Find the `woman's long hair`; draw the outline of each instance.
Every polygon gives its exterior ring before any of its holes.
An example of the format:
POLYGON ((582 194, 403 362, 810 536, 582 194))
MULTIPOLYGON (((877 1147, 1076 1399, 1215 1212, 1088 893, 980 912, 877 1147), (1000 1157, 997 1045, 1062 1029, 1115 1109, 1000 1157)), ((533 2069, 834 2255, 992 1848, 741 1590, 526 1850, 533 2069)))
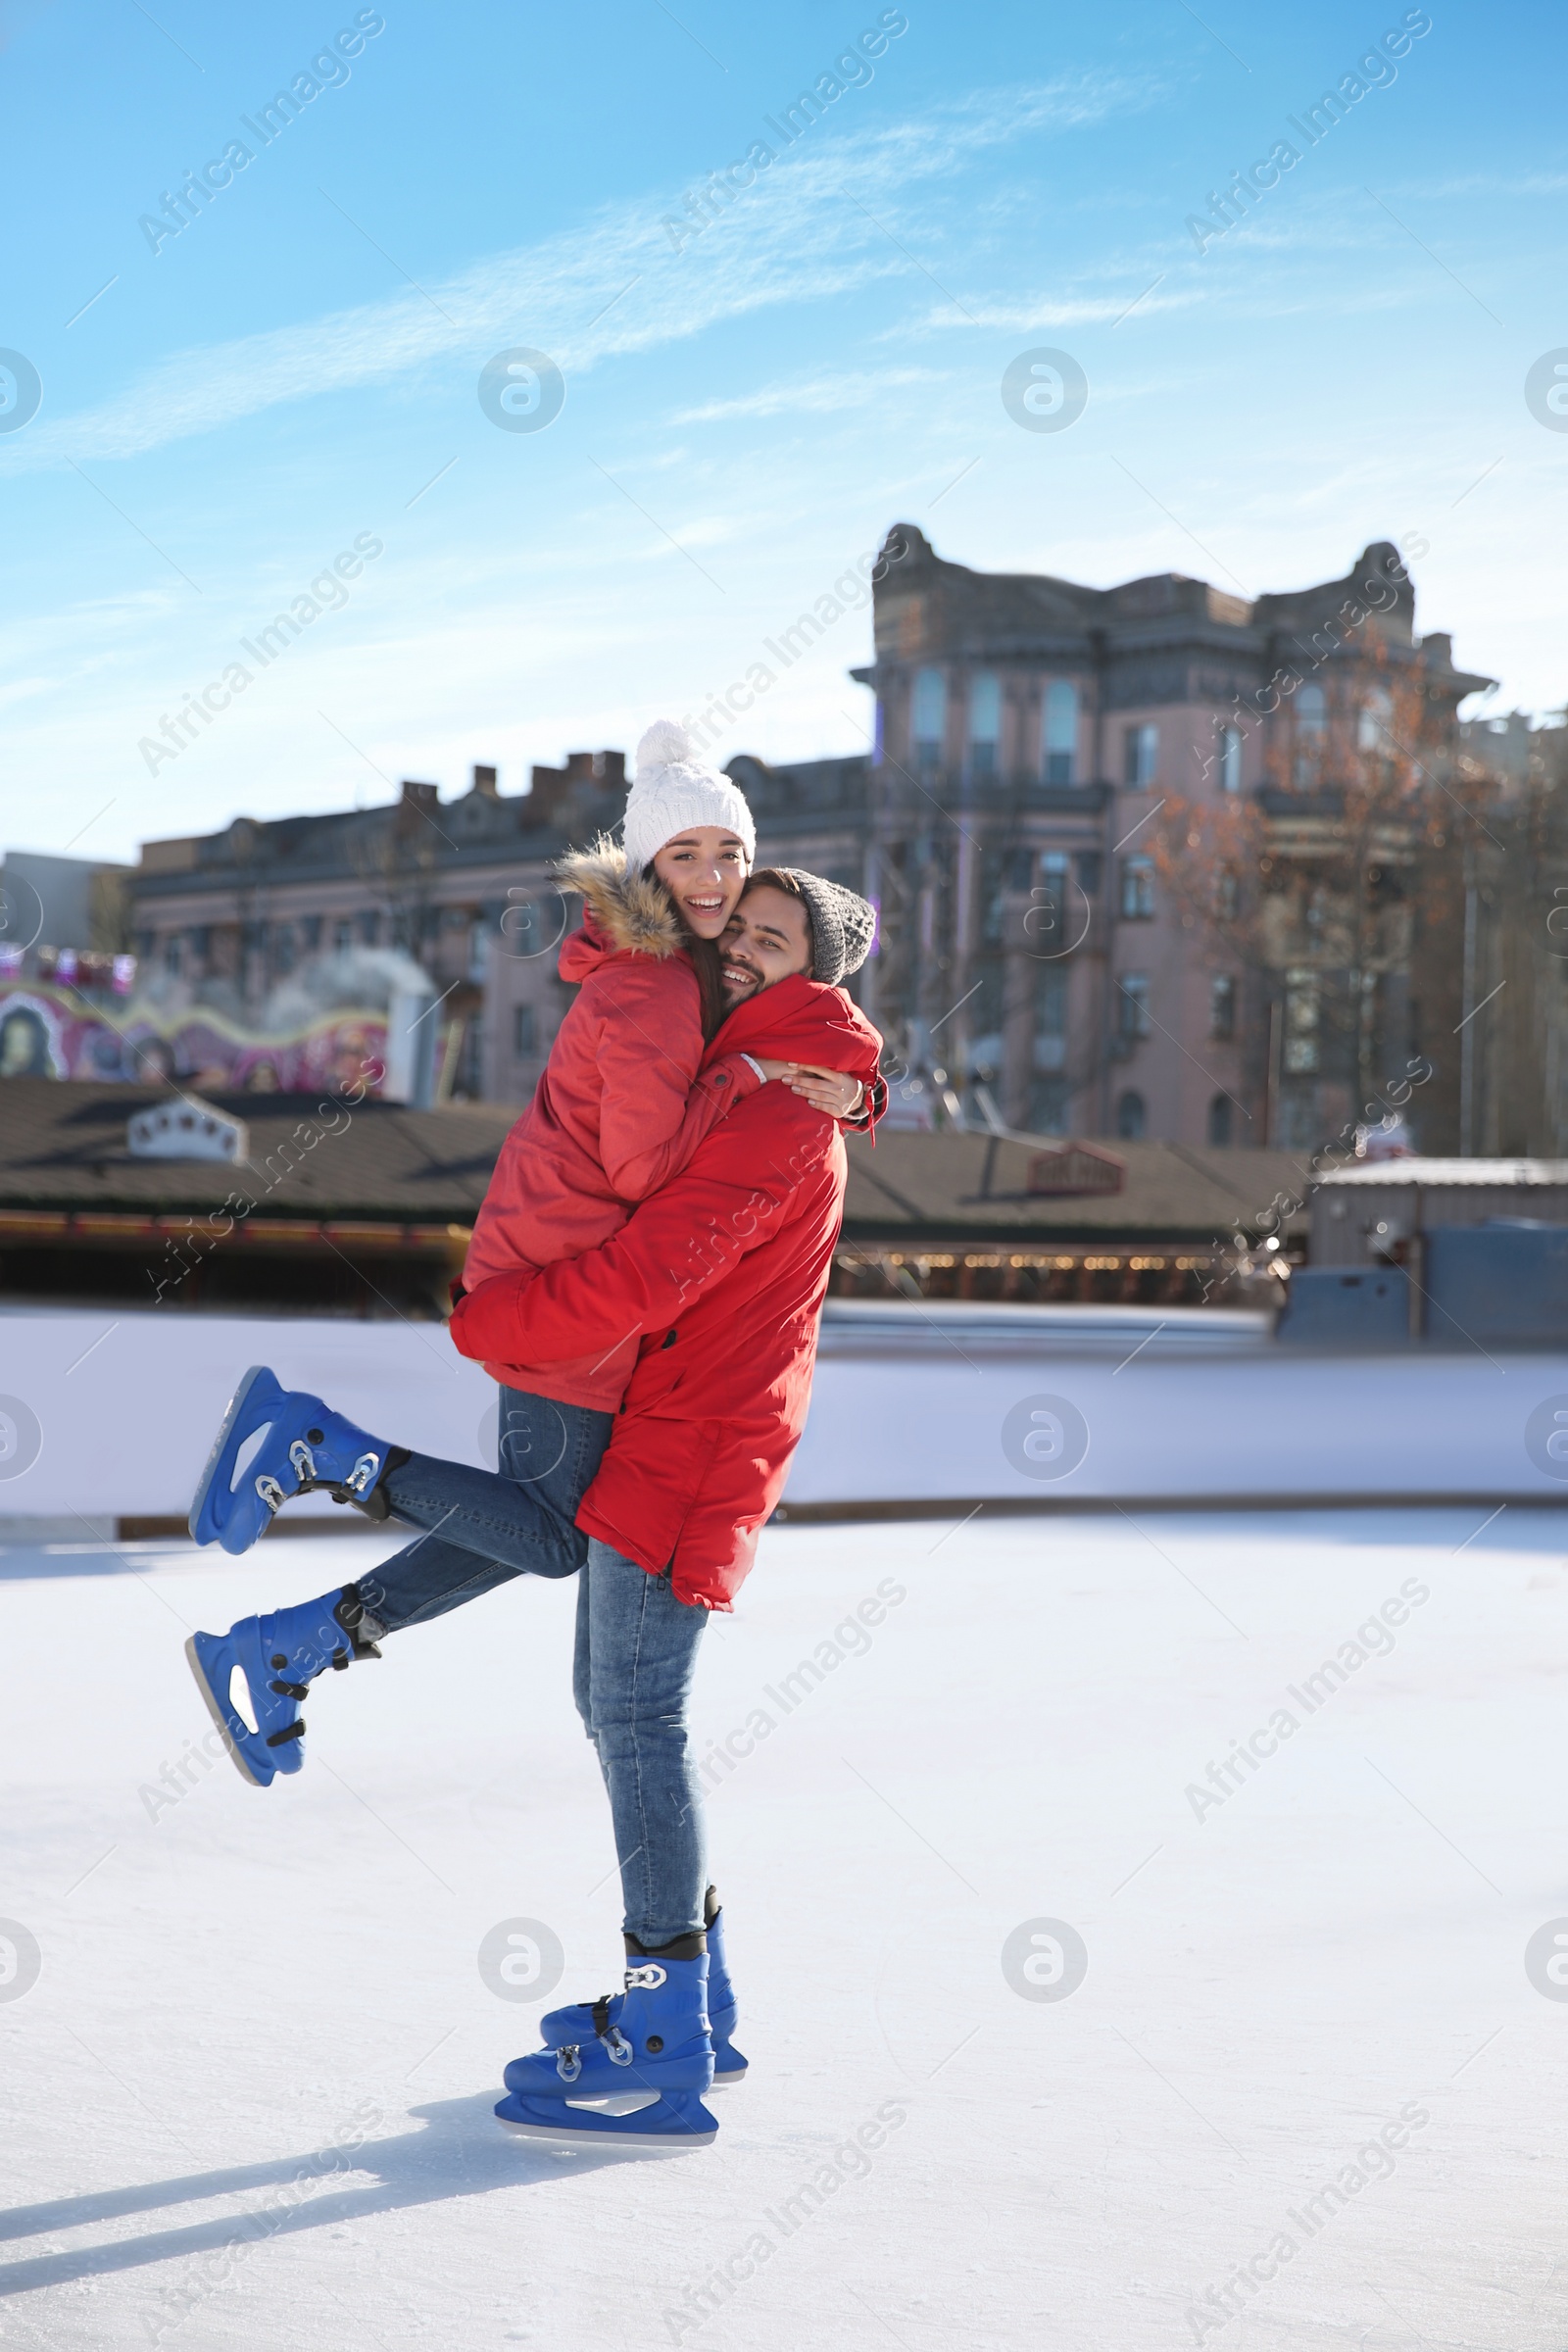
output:
POLYGON ((657 874, 651 859, 642 869, 643 878, 657 882, 666 892, 682 935, 682 945, 695 972, 699 986, 701 1026, 705 1044, 710 1041, 727 1015, 721 981, 721 960, 717 942, 703 938, 688 925, 674 897, 657 874))

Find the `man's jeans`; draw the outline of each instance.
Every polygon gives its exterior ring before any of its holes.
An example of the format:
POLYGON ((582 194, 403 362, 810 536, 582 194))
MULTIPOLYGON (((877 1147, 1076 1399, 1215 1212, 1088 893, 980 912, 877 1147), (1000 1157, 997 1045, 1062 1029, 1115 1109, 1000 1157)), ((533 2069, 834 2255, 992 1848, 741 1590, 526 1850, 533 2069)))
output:
POLYGON ((397 1518, 427 1532, 360 1584, 368 1615, 387 1634, 434 1618, 523 1573, 562 1578, 580 1571, 573 1693, 606 1781, 622 1879, 626 1931, 645 1945, 659 1945, 703 1927, 706 1879, 700 1788, 689 1756, 685 1718, 697 1647, 709 1611, 674 1599, 667 1575, 658 1578, 578 1531, 573 1517, 608 1446, 614 1416, 501 1387, 498 1474, 416 1454, 387 1475, 382 1487, 397 1518))
POLYGON ((575 1527, 574 1514, 601 1462, 614 1421, 612 1414, 557 1402, 502 1386, 499 1395, 499 1473, 486 1472, 416 1453, 385 1477, 382 1488, 397 1518, 427 1532, 361 1584, 368 1612, 389 1633, 433 1618, 522 1573, 565 1578, 583 1567, 588 1541, 575 1527))
POLYGON ((645 1947, 657 1947, 704 1927, 704 1897, 707 1881, 701 1789, 690 1752, 686 1715, 697 1650, 710 1611, 675 1598, 668 1574, 655 1577, 597 1540, 590 1540, 578 1591, 573 1686, 575 1701, 597 1754, 608 1791, 622 1884, 625 1931, 645 1947))

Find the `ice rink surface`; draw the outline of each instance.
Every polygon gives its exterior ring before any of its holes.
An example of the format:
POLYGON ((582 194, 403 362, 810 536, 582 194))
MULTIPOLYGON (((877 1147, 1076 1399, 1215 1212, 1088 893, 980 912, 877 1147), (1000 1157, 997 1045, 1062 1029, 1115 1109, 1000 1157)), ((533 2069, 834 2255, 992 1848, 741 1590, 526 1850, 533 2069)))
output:
POLYGON ((209 1725, 181 1656, 184 1634, 363 1575, 393 1546, 371 1537, 274 1538, 241 1563, 172 1544, 0 1555, 6 1854, 0 1924, 0 2342, 27 2346, 361 2352, 425 2345, 800 2352, 800 2347, 1028 2348, 1554 2352, 1568 2333, 1561 2278, 1568 2004, 1549 1923, 1568 1936, 1568 1528, 1560 1514, 1508 1509, 1483 1528, 1481 1511, 1095 1516, 770 1530, 737 1614, 708 1633, 696 1713, 751 2080, 712 2096, 719 2142, 679 2158, 556 2157, 506 2136, 490 2109, 542 2006, 616 1981, 619 1911, 605 1803, 567 1693, 572 1588, 517 1582, 316 1688, 305 1773, 261 1793, 200 1748, 209 1725), (478 1963, 489 1932, 521 1920, 514 1974, 558 1937, 564 1979, 493 1991, 478 1963))

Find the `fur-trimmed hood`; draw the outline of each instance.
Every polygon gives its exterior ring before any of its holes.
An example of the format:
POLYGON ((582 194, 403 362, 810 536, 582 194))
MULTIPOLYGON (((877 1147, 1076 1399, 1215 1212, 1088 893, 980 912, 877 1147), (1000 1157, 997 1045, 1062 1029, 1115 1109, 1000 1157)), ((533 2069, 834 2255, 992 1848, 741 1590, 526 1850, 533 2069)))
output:
POLYGON ((601 836, 588 850, 568 853, 556 867, 561 887, 582 895, 589 919, 603 941, 614 950, 664 958, 678 952, 683 943, 682 927, 670 897, 659 880, 629 870, 625 851, 608 836, 601 836))

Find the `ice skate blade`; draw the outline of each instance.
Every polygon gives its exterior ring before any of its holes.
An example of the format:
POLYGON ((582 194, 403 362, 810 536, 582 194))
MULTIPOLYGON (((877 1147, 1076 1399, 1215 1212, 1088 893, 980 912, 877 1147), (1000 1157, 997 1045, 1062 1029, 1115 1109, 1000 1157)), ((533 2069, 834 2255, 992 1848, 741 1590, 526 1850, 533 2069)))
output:
POLYGON ((196 1647, 196 1636, 191 1635, 184 1645, 186 1658, 196 1684, 216 1727, 223 1741, 225 1749, 240 1775, 249 1785, 257 1787, 269 1786, 270 1781, 260 1780, 236 1744, 223 1712, 209 1683, 196 1647))
POLYGON ((244 1413, 252 1391, 261 1380, 273 1378, 269 1367, 257 1365, 248 1369, 235 1393, 206 1463, 188 1513, 187 1526, 193 1541, 206 1544, 222 1541, 222 1532, 215 1527, 204 1535, 201 1530, 204 1508, 215 1485, 232 1431, 244 1413))
POLYGON ((715 2041, 715 2068, 713 2086, 737 2083, 744 2080, 748 2072, 749 2061, 725 2038, 715 2041))
POLYGON ((544 2144, 558 2151, 588 2149, 672 2156, 711 2145, 718 2135, 718 2123, 692 2093, 689 2108, 676 2109, 670 2100, 662 2098, 634 2113, 651 2114, 656 2107, 664 2107, 667 2119, 662 2129, 627 2130, 631 2118, 560 2102, 560 2112, 572 2120, 559 2123, 544 2111, 557 2102, 534 2099, 520 2100, 514 2094, 499 2102, 495 2110, 498 2120, 515 2136, 544 2144))

